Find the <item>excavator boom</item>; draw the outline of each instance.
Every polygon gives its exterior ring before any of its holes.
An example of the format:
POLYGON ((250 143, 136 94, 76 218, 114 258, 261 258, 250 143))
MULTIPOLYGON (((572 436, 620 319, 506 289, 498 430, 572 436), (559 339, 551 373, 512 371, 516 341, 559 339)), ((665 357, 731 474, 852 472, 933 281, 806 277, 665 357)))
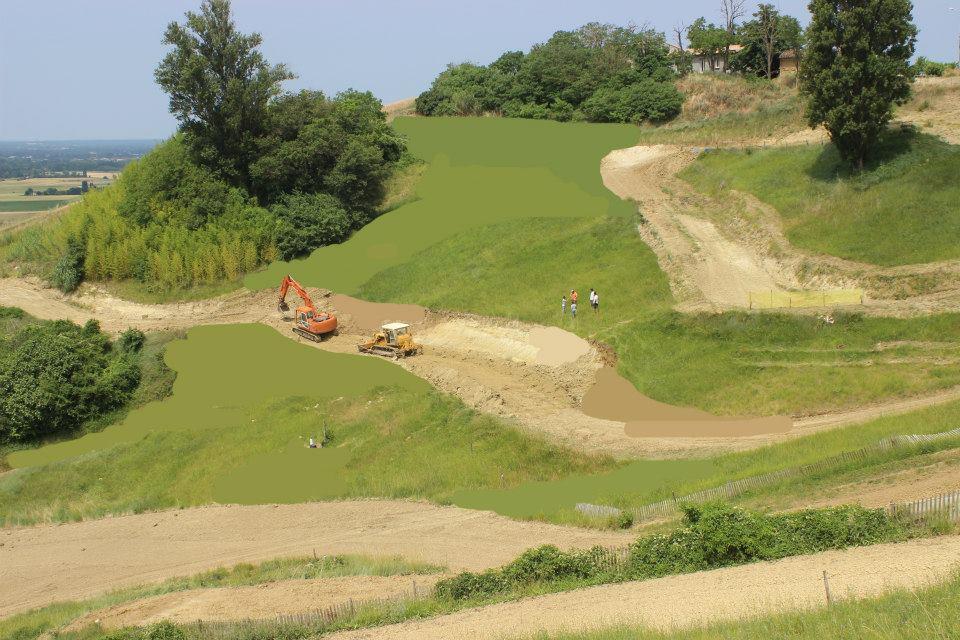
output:
POLYGON ((315 306, 306 290, 295 280, 290 275, 286 275, 282 281, 279 293, 278 310, 285 311, 290 309, 285 300, 288 291, 291 286, 303 302, 304 306, 315 310, 315 306))

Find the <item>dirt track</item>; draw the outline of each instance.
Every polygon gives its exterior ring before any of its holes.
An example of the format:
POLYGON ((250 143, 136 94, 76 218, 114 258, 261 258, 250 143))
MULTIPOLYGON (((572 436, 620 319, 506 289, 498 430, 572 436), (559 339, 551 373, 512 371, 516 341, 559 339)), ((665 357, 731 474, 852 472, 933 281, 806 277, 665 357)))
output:
MULTIPOLYGON (((960 309, 960 260, 885 268, 824 255, 809 254, 794 247, 784 235, 779 214, 774 209, 750 195, 728 189, 722 202, 706 197, 678 178, 677 173, 695 160, 696 150, 672 145, 654 145, 615 150, 602 159, 601 173, 605 186, 619 196, 635 200, 644 219, 638 229, 645 242, 656 252, 661 269, 667 274, 680 311, 744 309, 750 304, 749 292, 836 289, 862 289, 866 292, 865 313, 903 317, 960 309), (926 279, 935 275, 940 285, 928 294, 903 296, 917 278, 926 279)), ((823 310, 812 308, 796 312, 817 313, 823 310)))
POLYGON ((640 582, 601 586, 484 607, 430 619, 330 635, 339 640, 426 640, 529 636, 539 632, 584 631, 620 625, 647 625, 661 630, 794 609, 824 606, 825 600, 822 571, 827 571, 832 593, 837 599, 874 596, 894 588, 914 588, 946 579, 960 566, 960 538, 954 536, 824 553, 640 582))
POLYGON ((214 506, 108 518, 69 524, 0 529, 0 617, 59 600, 82 598, 125 586, 156 582, 169 577, 189 575, 212 568, 281 557, 352 553, 401 556, 458 569, 480 570, 506 563, 528 547, 549 543, 564 547, 612 546, 625 544, 633 537, 628 533, 592 531, 533 522, 514 521, 491 513, 411 502, 372 500, 273 506, 214 506))

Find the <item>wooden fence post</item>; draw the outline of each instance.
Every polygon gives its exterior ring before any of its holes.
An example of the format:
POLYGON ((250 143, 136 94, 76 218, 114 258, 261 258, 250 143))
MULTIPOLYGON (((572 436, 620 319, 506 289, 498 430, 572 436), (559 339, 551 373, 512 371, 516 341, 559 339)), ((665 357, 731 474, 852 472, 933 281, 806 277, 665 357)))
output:
POLYGON ((824 570, 822 574, 826 597, 827 603, 829 606, 833 603, 830 589, 829 584, 827 572, 824 570))

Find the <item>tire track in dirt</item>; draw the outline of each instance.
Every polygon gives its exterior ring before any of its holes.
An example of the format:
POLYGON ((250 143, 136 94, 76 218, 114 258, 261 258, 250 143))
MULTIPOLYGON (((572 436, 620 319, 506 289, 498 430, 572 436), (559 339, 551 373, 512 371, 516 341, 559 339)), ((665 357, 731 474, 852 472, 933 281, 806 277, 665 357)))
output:
POLYGON ((288 505, 239 506, 212 506, 123 516, 66 524, 0 529, 0 617, 60 600, 86 598, 121 587, 151 583, 243 562, 258 562, 279 557, 344 554, 397 555, 458 570, 482 570, 507 563, 527 548, 550 543, 563 548, 624 545, 633 538, 629 533, 588 530, 541 523, 516 521, 487 512, 413 502, 382 500, 366 500, 288 505))
POLYGON ((828 574, 832 595, 837 599, 866 598, 899 588, 913 589, 943 581, 960 566, 960 537, 952 536, 841 550, 638 582, 599 586, 472 609, 444 616, 383 627, 345 632, 326 636, 338 640, 390 640, 484 639, 492 637, 526 637, 542 632, 585 631, 622 625, 641 625, 665 630, 825 605, 822 571, 828 574))

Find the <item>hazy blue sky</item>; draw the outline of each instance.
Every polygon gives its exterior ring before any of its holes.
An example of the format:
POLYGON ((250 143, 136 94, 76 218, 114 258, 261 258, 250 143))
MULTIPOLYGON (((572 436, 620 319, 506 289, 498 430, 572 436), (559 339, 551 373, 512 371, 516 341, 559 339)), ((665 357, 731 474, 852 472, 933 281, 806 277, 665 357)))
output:
MULTIPOLYGON (((664 31, 702 15, 719 22, 719 0, 592 0, 586 3, 561 0, 485 0, 476 3, 453 0, 234 0, 234 14, 243 31, 261 31, 268 60, 287 63, 300 78, 287 84, 287 89, 316 88, 332 93, 348 87, 370 89, 386 102, 418 94, 448 62, 469 60, 486 63, 507 49, 524 49, 549 37, 555 30, 572 28, 590 21, 648 24, 664 31)), ((199 6, 199 0, 98 0, 91 2, 40 0, 0 0, 0 139, 160 138, 174 132, 176 122, 168 115, 166 98, 153 82, 153 70, 165 51, 160 42, 166 23, 199 6)), ((915 0, 915 17, 920 29, 918 53, 937 59, 956 60, 960 14, 947 11, 952 4, 960 7, 960 0, 915 0)), ((805 0, 779 0, 780 9, 806 20, 805 0)))

